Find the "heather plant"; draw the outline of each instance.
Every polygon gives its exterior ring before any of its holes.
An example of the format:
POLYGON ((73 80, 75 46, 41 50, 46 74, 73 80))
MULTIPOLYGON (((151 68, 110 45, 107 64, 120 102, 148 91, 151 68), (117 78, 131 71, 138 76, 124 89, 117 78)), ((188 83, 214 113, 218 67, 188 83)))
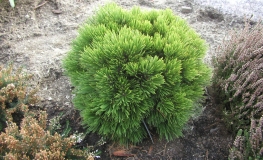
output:
POLYGON ((263 76, 262 72, 263 66, 263 27, 261 23, 259 23, 254 27, 249 25, 247 22, 245 28, 237 33, 233 33, 230 39, 223 44, 219 50, 221 53, 221 55, 215 58, 214 83, 214 87, 219 95, 221 102, 224 102, 224 106, 225 118, 227 123, 234 132, 238 131, 240 128, 245 129, 249 129, 250 123, 251 118, 258 120, 262 116, 263 110, 263 76))
POLYGON ((37 103, 37 98, 35 94, 37 90, 34 90, 28 91, 26 84, 26 82, 30 77, 30 76, 23 73, 21 69, 17 70, 18 71, 13 71, 12 65, 10 65, 6 68, 4 68, 0 67, 0 130, 1 132, 6 125, 6 121, 11 121, 16 122, 18 125, 22 119, 24 115, 24 113, 28 111, 28 105, 37 103))
POLYGON ((252 26, 247 23, 241 31, 233 33, 230 39, 226 41, 219 49, 222 54, 215 58, 214 65, 215 63, 214 87, 217 91, 219 99, 223 104, 224 117, 227 124, 233 133, 237 133, 236 139, 230 152, 230 159, 263 159, 262 126, 263 121, 262 117, 263 111, 263 71, 263 26, 260 21, 256 26, 252 26))
POLYGON ((62 115, 65 113, 61 112, 63 113, 60 113, 60 115, 56 116, 49 120, 49 125, 48 129, 50 132, 52 134, 56 132, 60 132, 59 131, 62 133, 59 133, 63 136, 61 137, 68 137, 71 130, 71 128, 69 126, 69 120, 66 121, 66 125, 62 127, 60 121, 62 117, 62 115), (61 131, 62 129, 62 132, 61 131))
POLYGON ((64 137, 57 133, 51 134, 50 131, 46 130, 47 115, 45 111, 39 111, 38 114, 31 112, 27 112, 21 123, 19 128, 15 123, 8 121, 8 125, 5 129, 5 132, 0 133, 0 158, 8 160, 9 159, 23 159, 28 160, 33 159, 44 160, 48 159, 51 160, 74 159, 85 159, 89 157, 89 153, 84 150, 74 149, 74 146, 77 142, 77 136, 73 135, 69 137, 64 137))
POLYGON ((182 129, 185 123, 189 120, 195 109, 199 108, 199 103, 204 92, 203 87, 209 82, 210 76, 210 69, 202 60, 206 52, 206 44, 195 31, 188 26, 186 22, 179 17, 174 15, 171 10, 160 10, 142 11, 139 7, 135 7, 130 10, 125 10, 115 4, 109 4, 102 7, 91 17, 87 21, 79 30, 79 36, 73 41, 72 48, 69 52, 64 60, 64 67, 74 87, 74 105, 80 112, 84 124, 89 131, 96 132, 104 137, 122 144, 137 143, 150 134, 146 131, 156 131, 160 138, 165 138, 171 140, 182 135, 182 129))
POLYGON ((243 130, 244 129, 239 129, 232 147, 230 151, 229 158, 231 160, 236 160, 234 159, 243 160, 262 160, 263 158, 263 142, 262 137, 263 131, 262 133, 263 125, 263 118, 262 116, 259 120, 251 119, 251 123, 249 131, 247 129, 243 130))

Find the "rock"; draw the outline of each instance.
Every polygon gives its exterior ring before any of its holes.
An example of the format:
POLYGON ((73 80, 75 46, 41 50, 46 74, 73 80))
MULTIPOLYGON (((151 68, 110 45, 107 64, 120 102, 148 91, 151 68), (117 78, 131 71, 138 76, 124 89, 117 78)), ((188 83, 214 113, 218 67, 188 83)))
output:
POLYGON ((30 17, 27 13, 25 16, 26 19, 30 19, 30 17))
POLYGON ((212 133, 216 132, 219 128, 217 127, 213 129, 210 129, 210 133, 212 133))
POLYGON ((187 13, 191 13, 192 12, 192 8, 191 7, 183 6, 182 5, 181 12, 187 14, 187 13))
POLYGON ((218 20, 216 21, 220 22, 224 20, 224 16, 223 16, 222 12, 211 7, 206 7, 205 10, 202 10, 202 8, 199 12, 199 19, 200 19, 204 21, 211 20, 218 20))
POLYGON ((138 1, 140 5, 147 6, 152 6, 153 5, 153 1, 151 0, 140 0, 138 1))

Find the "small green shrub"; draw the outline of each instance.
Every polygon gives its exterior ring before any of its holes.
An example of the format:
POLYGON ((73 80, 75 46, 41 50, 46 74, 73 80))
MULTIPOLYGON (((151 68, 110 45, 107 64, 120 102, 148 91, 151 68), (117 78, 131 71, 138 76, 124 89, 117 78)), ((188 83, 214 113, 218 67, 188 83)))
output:
POLYGON ((24 115, 24 113, 28 111, 28 106, 26 106, 30 104, 34 104, 37 102, 37 98, 35 94, 37 90, 33 90, 29 91, 26 87, 26 82, 30 77, 29 75, 23 74, 21 69, 20 69, 15 72, 14 73, 13 69, 11 65, 6 68, 1 68, 0 66, 0 131, 2 131, 6 126, 6 121, 13 121, 19 124, 22 119, 24 115))
POLYGON ((90 18, 79 30, 79 36, 73 41, 72 48, 64 60, 64 66, 66 72, 75 88, 74 106, 80 110, 84 125, 94 132, 98 132, 102 136, 118 142, 122 144, 133 143, 137 143, 147 136, 147 132, 145 128, 144 121, 147 127, 156 130, 160 137, 170 140, 182 135, 182 129, 185 124, 198 106, 204 92, 203 87, 209 82, 211 70, 202 61, 206 51, 206 47, 205 43, 195 31, 188 26, 186 22, 177 16, 174 16, 171 10, 161 10, 141 11, 137 6, 128 11, 123 9, 115 4, 108 4, 98 10, 94 16, 90 18))

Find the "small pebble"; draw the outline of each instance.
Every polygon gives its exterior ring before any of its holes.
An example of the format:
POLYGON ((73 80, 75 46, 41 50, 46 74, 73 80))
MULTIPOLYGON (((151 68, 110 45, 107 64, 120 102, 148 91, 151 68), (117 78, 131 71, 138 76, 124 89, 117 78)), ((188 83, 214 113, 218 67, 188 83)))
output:
POLYGON ((31 17, 27 14, 26 16, 25 14, 25 18, 28 19, 31 17))
POLYGON ((212 133, 218 130, 220 128, 217 127, 213 129, 210 129, 210 133, 212 133))
POLYGON ((181 12, 187 14, 187 13, 191 13, 192 12, 192 8, 190 7, 184 6, 181 8, 181 12))

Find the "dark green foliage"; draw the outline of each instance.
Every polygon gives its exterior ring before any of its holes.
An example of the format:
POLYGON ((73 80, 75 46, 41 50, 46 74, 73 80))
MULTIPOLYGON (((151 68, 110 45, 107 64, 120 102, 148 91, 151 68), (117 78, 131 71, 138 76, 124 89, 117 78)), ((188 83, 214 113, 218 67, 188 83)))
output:
POLYGON ((156 130, 160 137, 170 140, 182 135, 182 128, 191 116, 204 92, 203 87, 209 82, 211 70, 201 61, 206 51, 206 47, 205 43, 196 32, 189 27, 186 22, 179 17, 173 15, 172 10, 148 11, 141 11, 137 6, 129 11, 123 9, 115 4, 108 4, 102 8, 79 29, 79 35, 74 41, 71 49, 64 61, 64 67, 68 76, 75 87, 75 96, 74 101, 75 107, 81 111, 83 122, 91 131, 97 132, 101 135, 123 144, 139 142, 148 135, 142 121, 144 120, 148 127, 156 130))

